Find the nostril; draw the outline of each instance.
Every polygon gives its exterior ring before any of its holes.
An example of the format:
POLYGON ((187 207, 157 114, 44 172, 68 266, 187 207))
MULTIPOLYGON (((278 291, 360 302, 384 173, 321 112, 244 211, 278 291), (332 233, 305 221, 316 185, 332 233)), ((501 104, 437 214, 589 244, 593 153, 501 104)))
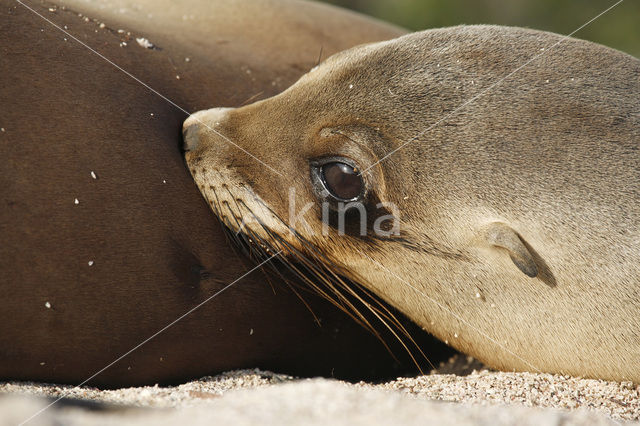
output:
POLYGON ((199 134, 198 124, 194 123, 183 127, 183 149, 186 151, 192 151, 196 149, 198 144, 199 137, 198 132, 199 134))

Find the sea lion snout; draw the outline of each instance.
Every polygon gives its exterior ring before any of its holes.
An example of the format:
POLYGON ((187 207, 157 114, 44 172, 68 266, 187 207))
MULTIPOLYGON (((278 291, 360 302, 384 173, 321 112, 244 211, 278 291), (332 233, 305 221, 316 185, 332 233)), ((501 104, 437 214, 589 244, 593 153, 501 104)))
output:
POLYGON ((183 149, 186 151, 193 151, 197 149, 203 133, 209 131, 216 132, 215 129, 225 117, 228 111, 234 108, 213 108, 208 110, 199 111, 190 115, 183 124, 182 135, 183 133, 183 149))

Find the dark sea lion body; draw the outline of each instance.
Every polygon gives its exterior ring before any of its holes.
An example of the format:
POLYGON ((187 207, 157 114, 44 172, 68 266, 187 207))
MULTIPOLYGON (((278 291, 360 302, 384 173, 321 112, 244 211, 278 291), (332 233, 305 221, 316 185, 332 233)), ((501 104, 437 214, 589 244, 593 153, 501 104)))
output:
MULTIPOLYGON (((185 169, 180 149, 180 130, 185 114, 16 2, 3 0, 0 11, 0 105, 0 296, 0 378, 78 384, 255 266, 232 250, 185 169)), ((68 1, 55 4, 31 1, 25 3, 190 112, 214 102, 230 106, 276 94, 316 63, 321 45, 325 55, 365 41, 394 37, 400 30, 333 8, 302 2, 226 1, 216 2, 188 1, 176 6, 171 2, 113 2, 104 10, 100 4, 68 1), (156 47, 152 50, 139 45, 135 38, 145 38, 156 47)), ((330 305, 302 292, 325 326, 318 327, 307 307, 279 281, 257 270, 92 380, 90 385, 113 386, 172 382, 235 368, 259 367, 298 374, 352 375, 391 372, 391 359, 378 342, 330 305)))

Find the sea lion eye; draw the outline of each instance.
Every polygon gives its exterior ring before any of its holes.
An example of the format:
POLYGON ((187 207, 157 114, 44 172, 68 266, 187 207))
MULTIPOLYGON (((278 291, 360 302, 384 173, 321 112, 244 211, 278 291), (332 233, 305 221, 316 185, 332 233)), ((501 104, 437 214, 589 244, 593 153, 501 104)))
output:
POLYGON ((362 192, 364 185, 361 176, 355 168, 350 165, 343 162, 334 161, 324 164, 321 168, 321 172, 322 182, 328 192, 334 197, 342 201, 347 201, 357 198, 362 192))

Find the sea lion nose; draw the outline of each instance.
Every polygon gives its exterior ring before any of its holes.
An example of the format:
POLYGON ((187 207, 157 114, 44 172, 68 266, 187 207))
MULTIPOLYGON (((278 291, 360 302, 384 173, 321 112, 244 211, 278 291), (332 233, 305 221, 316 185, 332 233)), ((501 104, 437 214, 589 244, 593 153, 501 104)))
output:
POLYGON ((184 151, 192 151, 196 149, 198 145, 199 139, 199 129, 201 124, 195 120, 192 120, 190 116, 184 123, 182 131, 183 139, 183 147, 184 151))
POLYGON ((186 119, 183 125, 183 149, 186 151, 192 151, 196 150, 201 142, 207 143, 207 139, 211 140, 210 136, 208 139, 207 134, 215 133, 220 136, 220 132, 216 129, 228 119, 228 113, 234 108, 211 108, 213 109, 204 110, 193 113, 186 119))
POLYGON ((201 143, 205 145, 211 144, 214 140, 211 136, 216 135, 223 139, 227 139, 218 129, 227 122, 228 114, 233 108, 212 108, 206 110, 195 112, 187 118, 182 126, 182 148, 186 151, 195 151, 201 143))

